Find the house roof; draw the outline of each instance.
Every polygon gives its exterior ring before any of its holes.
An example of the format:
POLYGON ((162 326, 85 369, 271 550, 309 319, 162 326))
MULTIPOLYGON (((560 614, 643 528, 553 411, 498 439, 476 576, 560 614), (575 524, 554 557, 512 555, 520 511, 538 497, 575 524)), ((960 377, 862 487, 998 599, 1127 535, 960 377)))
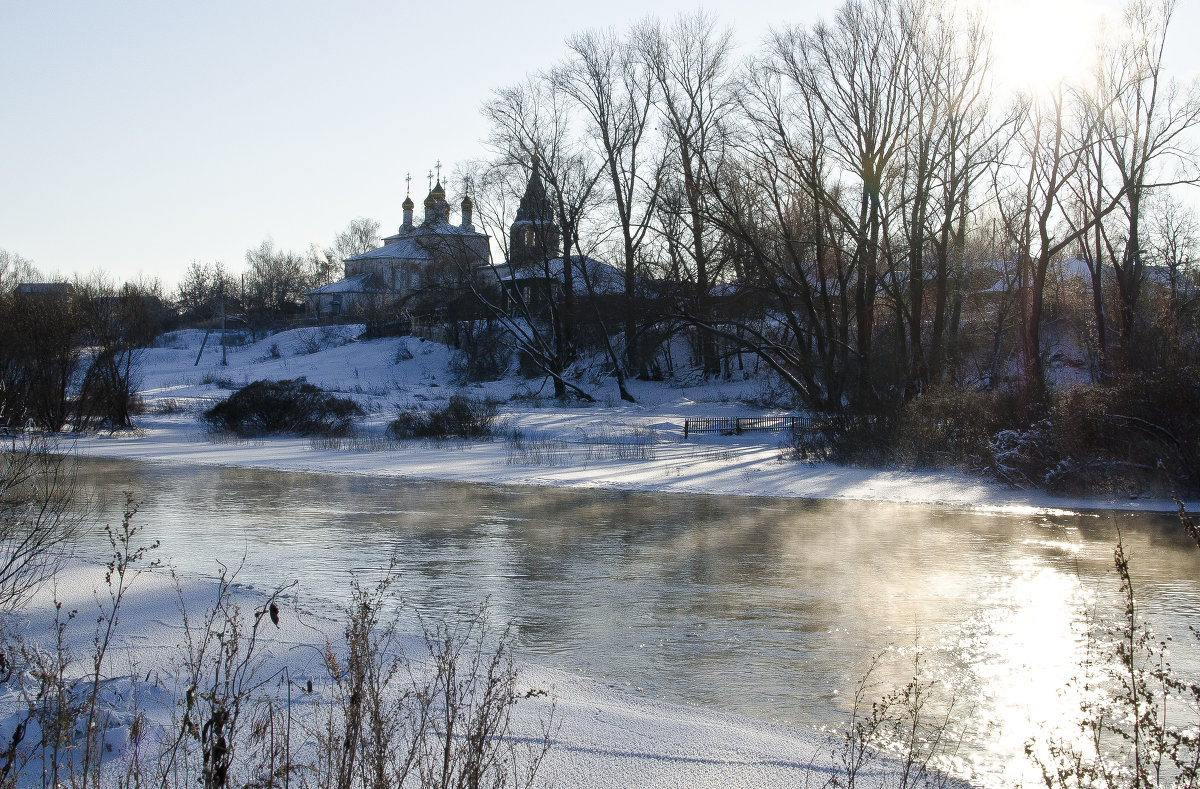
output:
POLYGON ((348 293, 373 293, 386 292, 386 287, 372 271, 339 280, 313 290, 305 291, 305 296, 330 295, 348 293))
POLYGON ((55 294, 62 293, 67 294, 75 292, 72 283, 62 282, 29 282, 27 283, 20 283, 15 287, 14 292, 24 294, 55 294))
MULTIPOLYGON (((624 293, 624 275, 619 269, 607 263, 589 257, 571 256, 574 271, 573 288, 575 293, 584 294, 588 292, 587 283, 581 275, 580 267, 585 266, 593 291, 598 295, 611 295, 624 293)), ((510 281, 523 282, 542 280, 547 279, 547 269, 550 278, 561 280, 563 273, 563 259, 559 257, 546 262, 545 267, 541 263, 528 265, 514 271, 510 263, 492 267, 500 278, 506 282, 510 281)))

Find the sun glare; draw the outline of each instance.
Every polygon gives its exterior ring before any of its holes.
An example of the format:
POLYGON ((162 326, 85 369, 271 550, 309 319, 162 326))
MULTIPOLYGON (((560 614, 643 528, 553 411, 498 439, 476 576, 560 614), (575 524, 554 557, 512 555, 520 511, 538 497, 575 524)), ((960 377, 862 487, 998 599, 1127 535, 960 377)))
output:
POLYGON ((1111 16, 1110 4, 1094 0, 984 0, 983 7, 992 26, 995 71, 998 87, 1009 90, 1037 92, 1054 87, 1061 81, 1082 78, 1091 70, 1101 21, 1111 16))

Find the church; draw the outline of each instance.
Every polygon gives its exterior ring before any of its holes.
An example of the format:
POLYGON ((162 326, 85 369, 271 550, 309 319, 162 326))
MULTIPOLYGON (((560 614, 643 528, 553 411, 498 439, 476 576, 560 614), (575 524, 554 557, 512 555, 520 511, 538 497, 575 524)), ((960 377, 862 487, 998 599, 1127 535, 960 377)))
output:
MULTIPOLYGON (((460 203, 460 222, 452 225, 445 190, 439 178, 424 201, 424 214, 420 224, 414 224, 414 203, 409 195, 403 201, 403 221, 396 233, 383 239, 383 246, 344 260, 344 279, 305 293, 309 315, 318 319, 363 313, 369 310, 404 311, 415 296, 461 271, 479 272, 491 263, 489 236, 476 230, 473 221, 474 204, 468 193, 460 203)), ((506 279, 535 263, 561 255, 561 239, 541 177, 539 160, 534 156, 530 176, 515 219, 510 228, 510 263, 496 269, 506 279)))

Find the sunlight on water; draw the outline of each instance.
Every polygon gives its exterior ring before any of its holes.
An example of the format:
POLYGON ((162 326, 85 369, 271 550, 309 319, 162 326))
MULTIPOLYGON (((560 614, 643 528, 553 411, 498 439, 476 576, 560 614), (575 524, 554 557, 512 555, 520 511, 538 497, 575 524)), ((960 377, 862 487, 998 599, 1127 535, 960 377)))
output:
POLYGON ((983 513, 990 513, 1003 515, 1030 516, 1076 517, 1084 514, 1070 510, 1024 505, 996 505, 994 506, 980 506, 974 510, 983 513))
POLYGON ((976 767, 981 773, 993 776, 999 774, 1008 785, 1035 782, 1040 777, 1022 757, 1027 744, 1037 738, 1074 738, 1079 731, 1073 724, 1079 713, 1079 696, 1069 690, 1069 682, 1078 675, 1080 663, 1086 657, 1087 627, 1085 616, 1092 599, 1074 575, 1041 564, 1040 560, 1029 558, 1015 562, 1010 577, 987 599, 981 600, 981 610, 986 612, 972 637, 972 670, 981 691, 976 716, 981 729, 990 733, 988 753, 976 756, 976 767))

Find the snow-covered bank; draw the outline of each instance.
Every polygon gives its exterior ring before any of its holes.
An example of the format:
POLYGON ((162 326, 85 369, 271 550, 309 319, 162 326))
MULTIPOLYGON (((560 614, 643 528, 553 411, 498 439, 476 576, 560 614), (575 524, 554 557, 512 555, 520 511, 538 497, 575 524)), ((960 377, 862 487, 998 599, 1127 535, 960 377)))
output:
POLYGON ((412 338, 391 338, 365 342, 352 339, 358 327, 292 330, 228 351, 228 365, 221 366, 221 351, 210 343, 197 365, 200 332, 180 332, 142 356, 141 395, 149 412, 139 418, 137 435, 91 435, 74 444, 81 454, 125 459, 520 485, 546 485, 662 492, 923 503, 982 508, 1104 509, 1171 511, 1175 505, 1167 499, 1062 497, 1036 491, 1014 490, 991 481, 954 472, 919 472, 795 462, 781 446, 782 433, 682 437, 685 418, 768 415, 773 411, 749 403, 764 399, 763 383, 753 376, 735 383, 630 383, 639 403, 627 404, 614 397, 612 381, 592 376, 589 386, 602 403, 589 407, 561 406, 529 390, 538 384, 514 376, 462 389, 452 386, 452 352, 445 346, 412 338), (299 377, 355 398, 368 414, 361 431, 378 437, 399 408, 442 403, 454 392, 499 400, 507 431, 518 430, 532 442, 532 452, 500 439, 490 442, 413 442, 371 450, 315 448, 308 439, 274 438, 236 443, 212 443, 198 418, 201 409, 229 395, 229 388, 255 380, 299 377), (632 436, 640 451, 627 452, 632 436))
POLYGON ((1028 508, 1068 510, 1099 509, 1170 511, 1175 507, 1168 499, 1118 499, 1060 497, 1035 491, 1014 490, 957 472, 913 472, 793 462, 770 438, 729 437, 682 441, 682 417, 631 409, 615 413, 594 409, 538 409, 510 414, 511 424, 538 436, 537 440, 560 449, 552 465, 525 462, 501 439, 488 442, 410 442, 381 449, 356 449, 351 441, 343 448, 316 448, 309 439, 278 437, 232 443, 212 441, 192 415, 144 416, 137 435, 93 435, 79 439, 74 446, 82 455, 157 462, 250 467, 289 471, 336 473, 514 485, 539 485, 681 493, 918 503, 1017 510, 1028 508), (588 450, 597 444, 578 442, 580 436, 645 428, 648 424, 657 435, 648 459, 605 459, 588 450))

